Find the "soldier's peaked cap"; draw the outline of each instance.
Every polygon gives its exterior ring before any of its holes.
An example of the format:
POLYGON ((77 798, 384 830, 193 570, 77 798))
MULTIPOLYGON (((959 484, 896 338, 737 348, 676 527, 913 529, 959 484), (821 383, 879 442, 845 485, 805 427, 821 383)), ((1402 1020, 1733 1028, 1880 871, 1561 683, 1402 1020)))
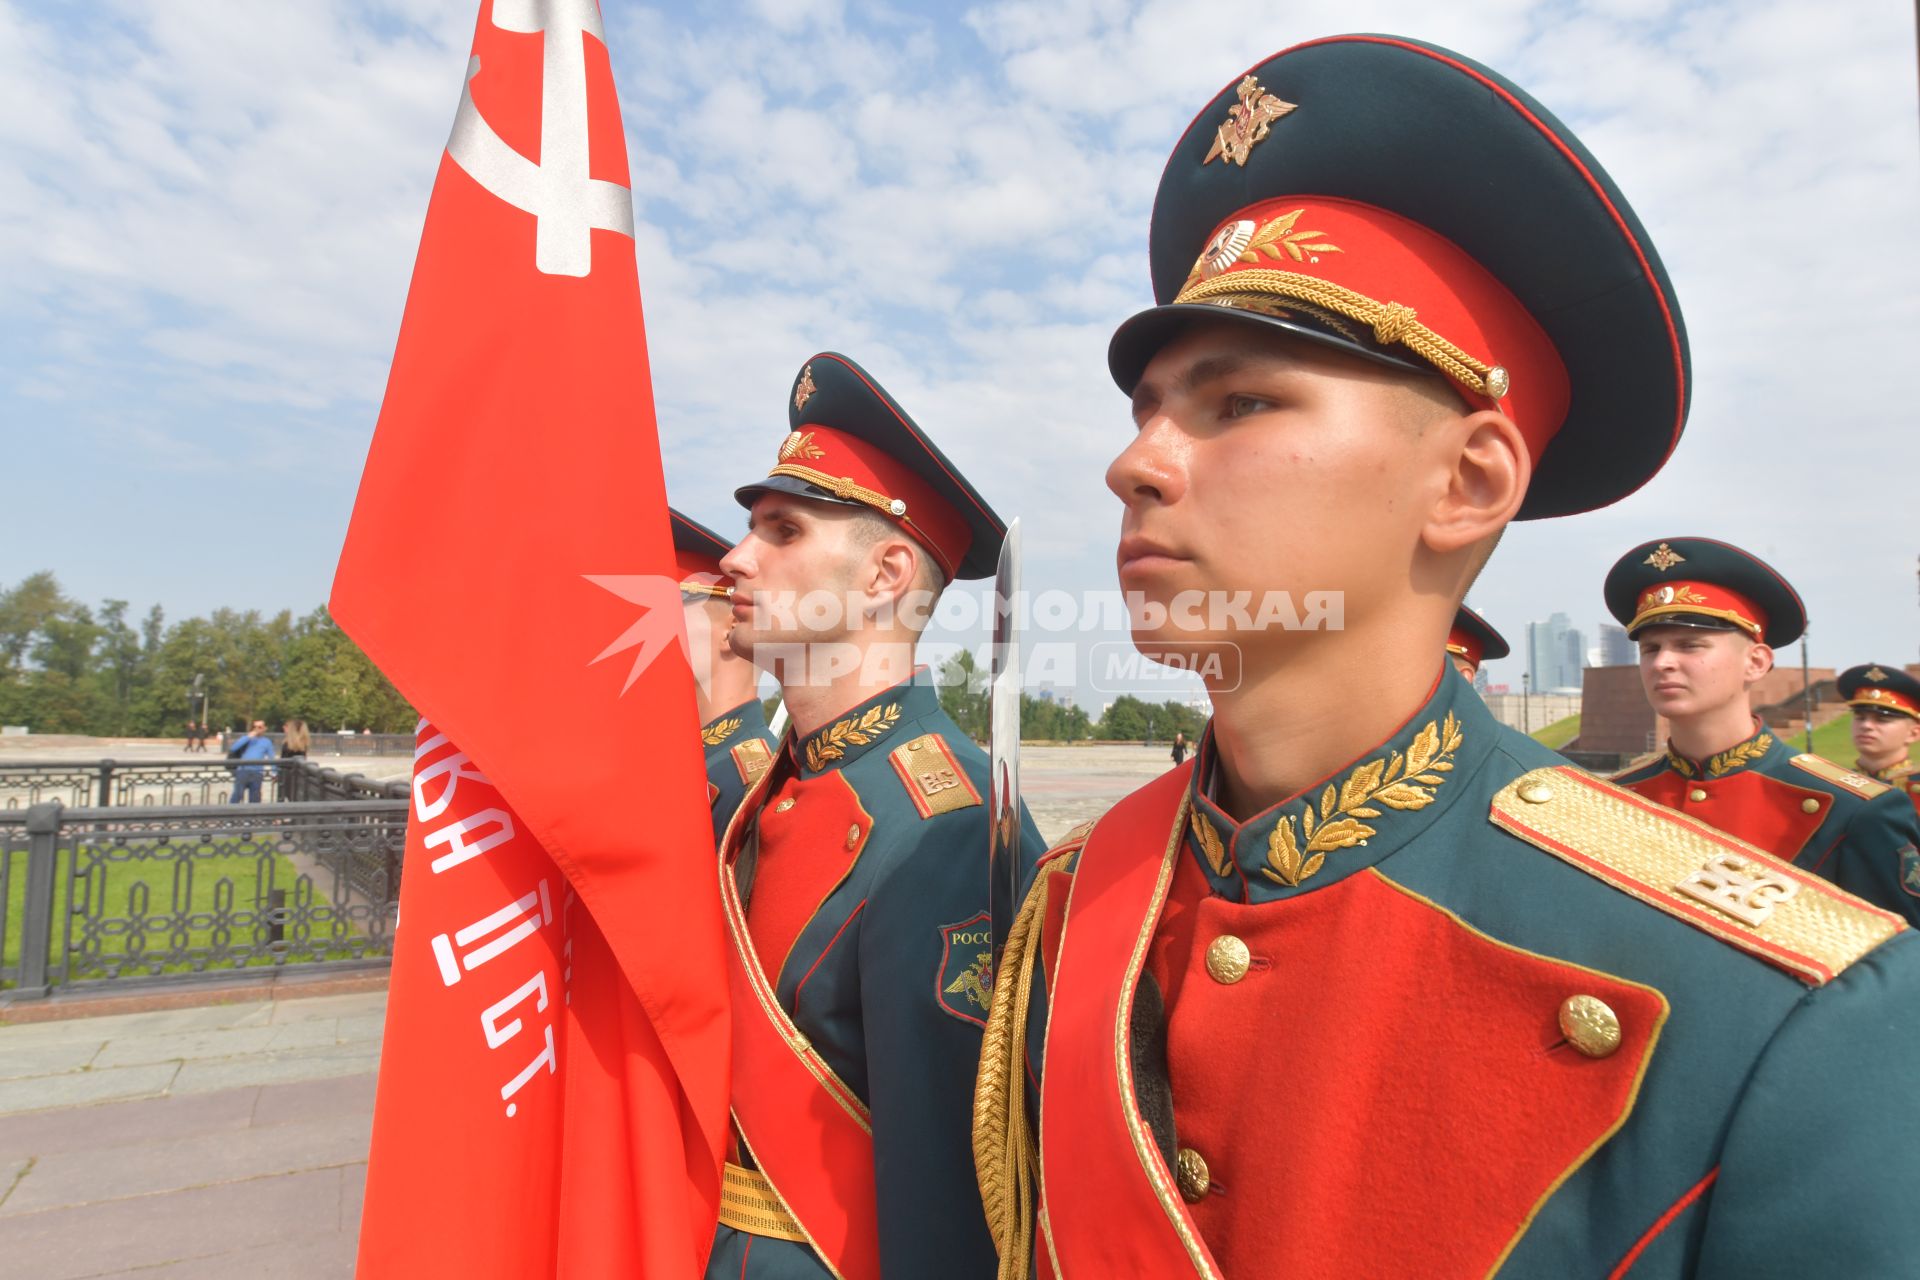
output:
POLYGON ((1690 383, 1688 347, 1677 299, 1647 233, 1611 179, 1571 132, 1529 95, 1493 71, 1449 50, 1392 35, 1343 35, 1295 45, 1234 78, 1196 117, 1172 152, 1156 196, 1149 242, 1155 307, 1124 322, 1111 341, 1108 364, 1117 383, 1130 395, 1154 354, 1197 317, 1272 327, 1379 362, 1450 379, 1471 407, 1500 406, 1526 437, 1535 468, 1519 519, 1562 515, 1604 506, 1636 490, 1658 471, 1677 443, 1687 416, 1690 383))
POLYGON ((1850 668, 1839 675, 1836 681, 1837 689, 1849 705, 1874 707, 1920 719, 1920 681, 1897 665, 1875 663, 1850 668))
POLYGON ((1504 658, 1510 655, 1510 646, 1503 636, 1475 611, 1463 604, 1458 607, 1455 620, 1450 630, 1446 647, 1448 652, 1457 654, 1477 669, 1484 661, 1504 658))
POLYGON ((680 576, 682 592, 691 595, 725 596, 731 589, 732 581, 720 568, 720 562, 732 545, 715 532, 670 507, 669 514, 677 570, 680 576))
POLYGON ((811 357, 796 376, 788 401, 790 427, 767 478, 736 489, 735 498, 749 509, 761 493, 775 491, 868 508, 896 524, 927 549, 950 580, 992 576, 1007 527, 941 450, 871 375, 843 354, 824 352, 811 357))
POLYGON ((1643 543, 1622 556, 1608 573, 1602 590, 1607 608, 1632 637, 1649 625, 1673 625, 1740 630, 1776 649, 1800 637, 1807 623, 1803 603, 1794 588, 1774 569, 1756 556, 1721 541, 1696 537, 1672 537, 1643 543))

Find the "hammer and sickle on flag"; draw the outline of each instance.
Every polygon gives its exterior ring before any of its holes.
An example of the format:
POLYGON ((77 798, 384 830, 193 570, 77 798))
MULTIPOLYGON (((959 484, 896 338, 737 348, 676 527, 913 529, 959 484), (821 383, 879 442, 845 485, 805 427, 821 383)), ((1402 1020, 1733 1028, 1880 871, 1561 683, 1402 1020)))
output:
POLYGON ((485 190, 512 206, 536 216, 536 269, 545 274, 584 277, 592 271, 591 230, 602 229, 633 237, 632 196, 628 187, 589 176, 586 66, 581 36, 587 33, 604 42, 601 17, 595 0, 494 0, 491 21, 501 29, 523 34, 543 34, 540 159, 537 165, 507 144, 481 114, 472 97, 472 81, 482 68, 479 55, 469 57, 465 85, 447 148, 448 155, 485 190))

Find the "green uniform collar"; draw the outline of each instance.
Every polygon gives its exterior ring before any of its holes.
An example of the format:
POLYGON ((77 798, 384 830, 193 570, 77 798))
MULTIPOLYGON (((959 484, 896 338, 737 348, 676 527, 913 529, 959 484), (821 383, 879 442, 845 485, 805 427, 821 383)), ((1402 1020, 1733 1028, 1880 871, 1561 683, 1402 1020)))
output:
POLYGON ((763 706, 758 698, 752 698, 721 713, 701 727, 701 734, 704 747, 709 750, 727 746, 750 737, 766 736, 768 727, 763 706))
POLYGON ((828 725, 798 741, 793 752, 802 776, 811 776, 842 768, 884 743, 899 727, 937 713, 940 709, 939 697, 927 669, 918 667, 913 676, 845 712, 828 725))
POLYGON ((1756 721, 1754 732, 1740 743, 1703 760, 1694 760, 1682 754, 1669 742, 1663 766, 1687 779, 1719 779, 1757 768, 1771 755, 1791 752, 1770 729, 1756 721))
POLYGON ((1326 886, 1385 859, 1434 825, 1462 794, 1491 752, 1497 736, 1496 721, 1449 661, 1428 700, 1391 737, 1322 781, 1243 824, 1227 816, 1212 800, 1215 751, 1211 724, 1200 742, 1191 787, 1192 815, 1185 841, 1216 893, 1240 901, 1265 902, 1326 886))

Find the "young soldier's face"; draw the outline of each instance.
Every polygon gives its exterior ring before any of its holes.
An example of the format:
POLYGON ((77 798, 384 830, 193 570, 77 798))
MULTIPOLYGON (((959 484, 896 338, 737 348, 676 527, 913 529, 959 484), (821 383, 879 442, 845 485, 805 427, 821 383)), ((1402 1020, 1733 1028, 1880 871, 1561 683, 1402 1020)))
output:
POLYGON ((1412 588, 1409 562, 1444 472, 1432 464, 1428 422, 1448 411, 1434 393, 1407 385, 1427 381, 1302 341, 1233 323, 1198 323, 1161 350, 1147 367, 1132 399, 1136 436, 1107 469, 1106 483, 1125 505, 1117 561, 1121 588, 1147 602, 1132 615, 1134 644, 1151 657, 1178 657, 1226 642, 1240 646, 1250 663, 1388 610, 1412 588))
POLYGON ((1648 701, 1655 711, 1671 720, 1718 711, 1736 700, 1745 705, 1747 687, 1772 668, 1772 649, 1749 638, 1744 632, 1658 625, 1642 629, 1637 637, 1640 673, 1648 701))
POLYGON ((1853 707, 1851 732, 1853 744, 1861 759, 1877 769, 1906 757, 1912 745, 1920 739, 1920 721, 1905 714, 1874 707, 1853 707))
POLYGON ((790 661, 793 646, 830 644, 844 639, 850 630, 849 601, 855 570, 867 550, 855 535, 856 512, 851 508, 770 491, 759 496, 750 512, 748 533, 721 561, 723 571, 736 582, 730 605, 732 624, 727 640, 734 652, 770 669, 768 661, 790 661), (784 659, 768 647, 784 647, 790 654, 784 659))

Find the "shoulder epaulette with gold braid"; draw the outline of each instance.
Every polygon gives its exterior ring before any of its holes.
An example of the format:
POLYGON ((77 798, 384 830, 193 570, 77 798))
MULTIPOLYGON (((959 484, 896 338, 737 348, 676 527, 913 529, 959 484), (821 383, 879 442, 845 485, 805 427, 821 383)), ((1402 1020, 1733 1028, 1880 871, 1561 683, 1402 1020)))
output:
POLYGON ((1502 829, 1649 904, 1817 986, 1829 981, 1906 926, 1899 916, 1868 905, 1834 885, 1711 826, 1567 766, 1536 769, 1512 782, 1494 796, 1489 819, 1502 829))
POLYGON ((920 817, 925 820, 939 814, 982 805, 981 797, 940 733, 928 733, 915 737, 890 752, 890 760, 920 817))
POLYGON ((1865 799, 1871 799, 1889 790, 1887 785, 1814 754, 1802 753, 1793 757, 1789 762, 1801 770, 1833 786, 1865 799))

